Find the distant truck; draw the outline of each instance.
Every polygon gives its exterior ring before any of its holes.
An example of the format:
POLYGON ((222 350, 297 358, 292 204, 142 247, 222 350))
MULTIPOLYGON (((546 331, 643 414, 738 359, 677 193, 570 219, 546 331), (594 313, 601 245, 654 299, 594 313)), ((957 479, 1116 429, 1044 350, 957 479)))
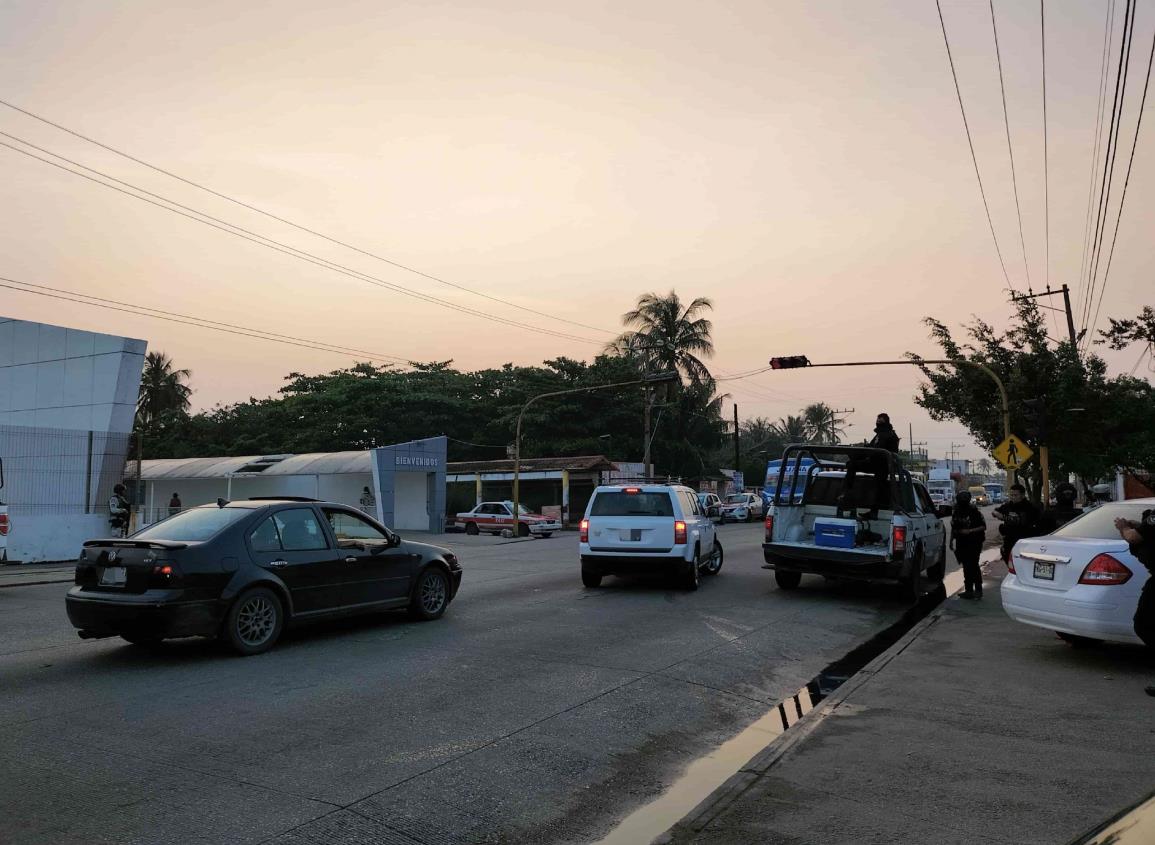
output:
POLYGON ((765 519, 764 568, 773 570, 780 589, 796 589, 804 573, 901 585, 908 596, 916 599, 924 581, 935 583, 943 580, 947 561, 945 528, 941 518, 951 515, 950 505, 935 506, 925 486, 913 480, 895 456, 886 450, 864 447, 788 446, 781 463, 776 496, 765 519), (843 496, 845 470, 842 458, 885 466, 887 471, 885 500, 875 503, 876 481, 871 470, 861 469, 849 496, 851 517, 843 518, 848 505, 843 496), (799 501, 787 491, 801 487, 805 491, 799 501), (811 459, 808 469, 802 470, 801 456, 811 459), (869 513, 875 504, 880 504, 876 514, 869 513))

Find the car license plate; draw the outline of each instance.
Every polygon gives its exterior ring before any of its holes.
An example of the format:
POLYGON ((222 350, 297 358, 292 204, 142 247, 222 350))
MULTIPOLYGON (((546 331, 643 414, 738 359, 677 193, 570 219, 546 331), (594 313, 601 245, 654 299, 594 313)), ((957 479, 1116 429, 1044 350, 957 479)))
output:
POLYGON ((1050 562, 1035 561, 1034 566, 1033 575, 1036 580, 1054 580, 1055 564, 1050 562))
POLYGON ((118 587, 125 586, 126 582, 126 567, 105 567, 98 582, 102 586, 111 586, 118 587))
POLYGON ((630 541, 640 542, 642 538, 642 533, 641 529, 630 529, 630 541))

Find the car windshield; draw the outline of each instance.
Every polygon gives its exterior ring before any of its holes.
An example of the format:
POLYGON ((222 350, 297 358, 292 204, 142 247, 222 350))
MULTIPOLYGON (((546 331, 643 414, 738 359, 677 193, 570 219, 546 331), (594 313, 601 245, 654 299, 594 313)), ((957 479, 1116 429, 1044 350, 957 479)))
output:
POLYGON ((1114 525, 1114 520, 1120 517, 1134 521, 1140 520, 1143 512, 1151 505, 1119 503, 1104 505, 1090 510, 1053 532, 1053 536, 1084 539, 1121 540, 1120 534, 1114 525))
POLYGON ((226 527, 244 518, 253 512, 246 508, 203 507, 185 511, 147 528, 132 535, 130 539, 151 541, 158 540, 181 542, 195 542, 208 540, 226 527))
POLYGON ((631 493, 610 491, 601 493, 595 497, 591 510, 591 516, 643 516, 670 517, 674 516, 671 496, 665 492, 647 492, 631 493))
POLYGON ((728 496, 725 500, 727 504, 739 504, 746 503, 747 497, 743 494, 733 494, 728 496))

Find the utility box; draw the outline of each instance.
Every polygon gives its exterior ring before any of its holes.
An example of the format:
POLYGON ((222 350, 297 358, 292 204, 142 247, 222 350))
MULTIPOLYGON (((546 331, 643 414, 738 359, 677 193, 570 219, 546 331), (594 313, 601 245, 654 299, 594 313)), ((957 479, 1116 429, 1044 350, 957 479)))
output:
POLYGON ((857 520, 820 517, 814 521, 814 527, 815 545, 822 547, 851 549, 855 548, 855 539, 858 527, 857 520))

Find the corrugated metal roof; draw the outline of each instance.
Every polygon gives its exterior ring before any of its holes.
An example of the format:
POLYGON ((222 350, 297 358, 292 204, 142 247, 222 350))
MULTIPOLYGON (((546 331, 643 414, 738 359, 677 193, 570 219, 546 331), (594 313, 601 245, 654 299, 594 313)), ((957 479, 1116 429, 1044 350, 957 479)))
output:
MULTIPOLYGON (((245 456, 240 457, 187 458, 183 459, 159 459, 142 461, 141 476, 144 480, 207 478, 223 478, 255 460, 259 460, 261 456, 245 456)), ((130 460, 126 466, 126 476, 135 477, 136 463, 130 460)))
POLYGON ((293 456, 271 466, 262 472, 262 476, 305 475, 321 475, 371 472, 371 453, 367 451, 344 451, 331 453, 312 453, 293 456))

